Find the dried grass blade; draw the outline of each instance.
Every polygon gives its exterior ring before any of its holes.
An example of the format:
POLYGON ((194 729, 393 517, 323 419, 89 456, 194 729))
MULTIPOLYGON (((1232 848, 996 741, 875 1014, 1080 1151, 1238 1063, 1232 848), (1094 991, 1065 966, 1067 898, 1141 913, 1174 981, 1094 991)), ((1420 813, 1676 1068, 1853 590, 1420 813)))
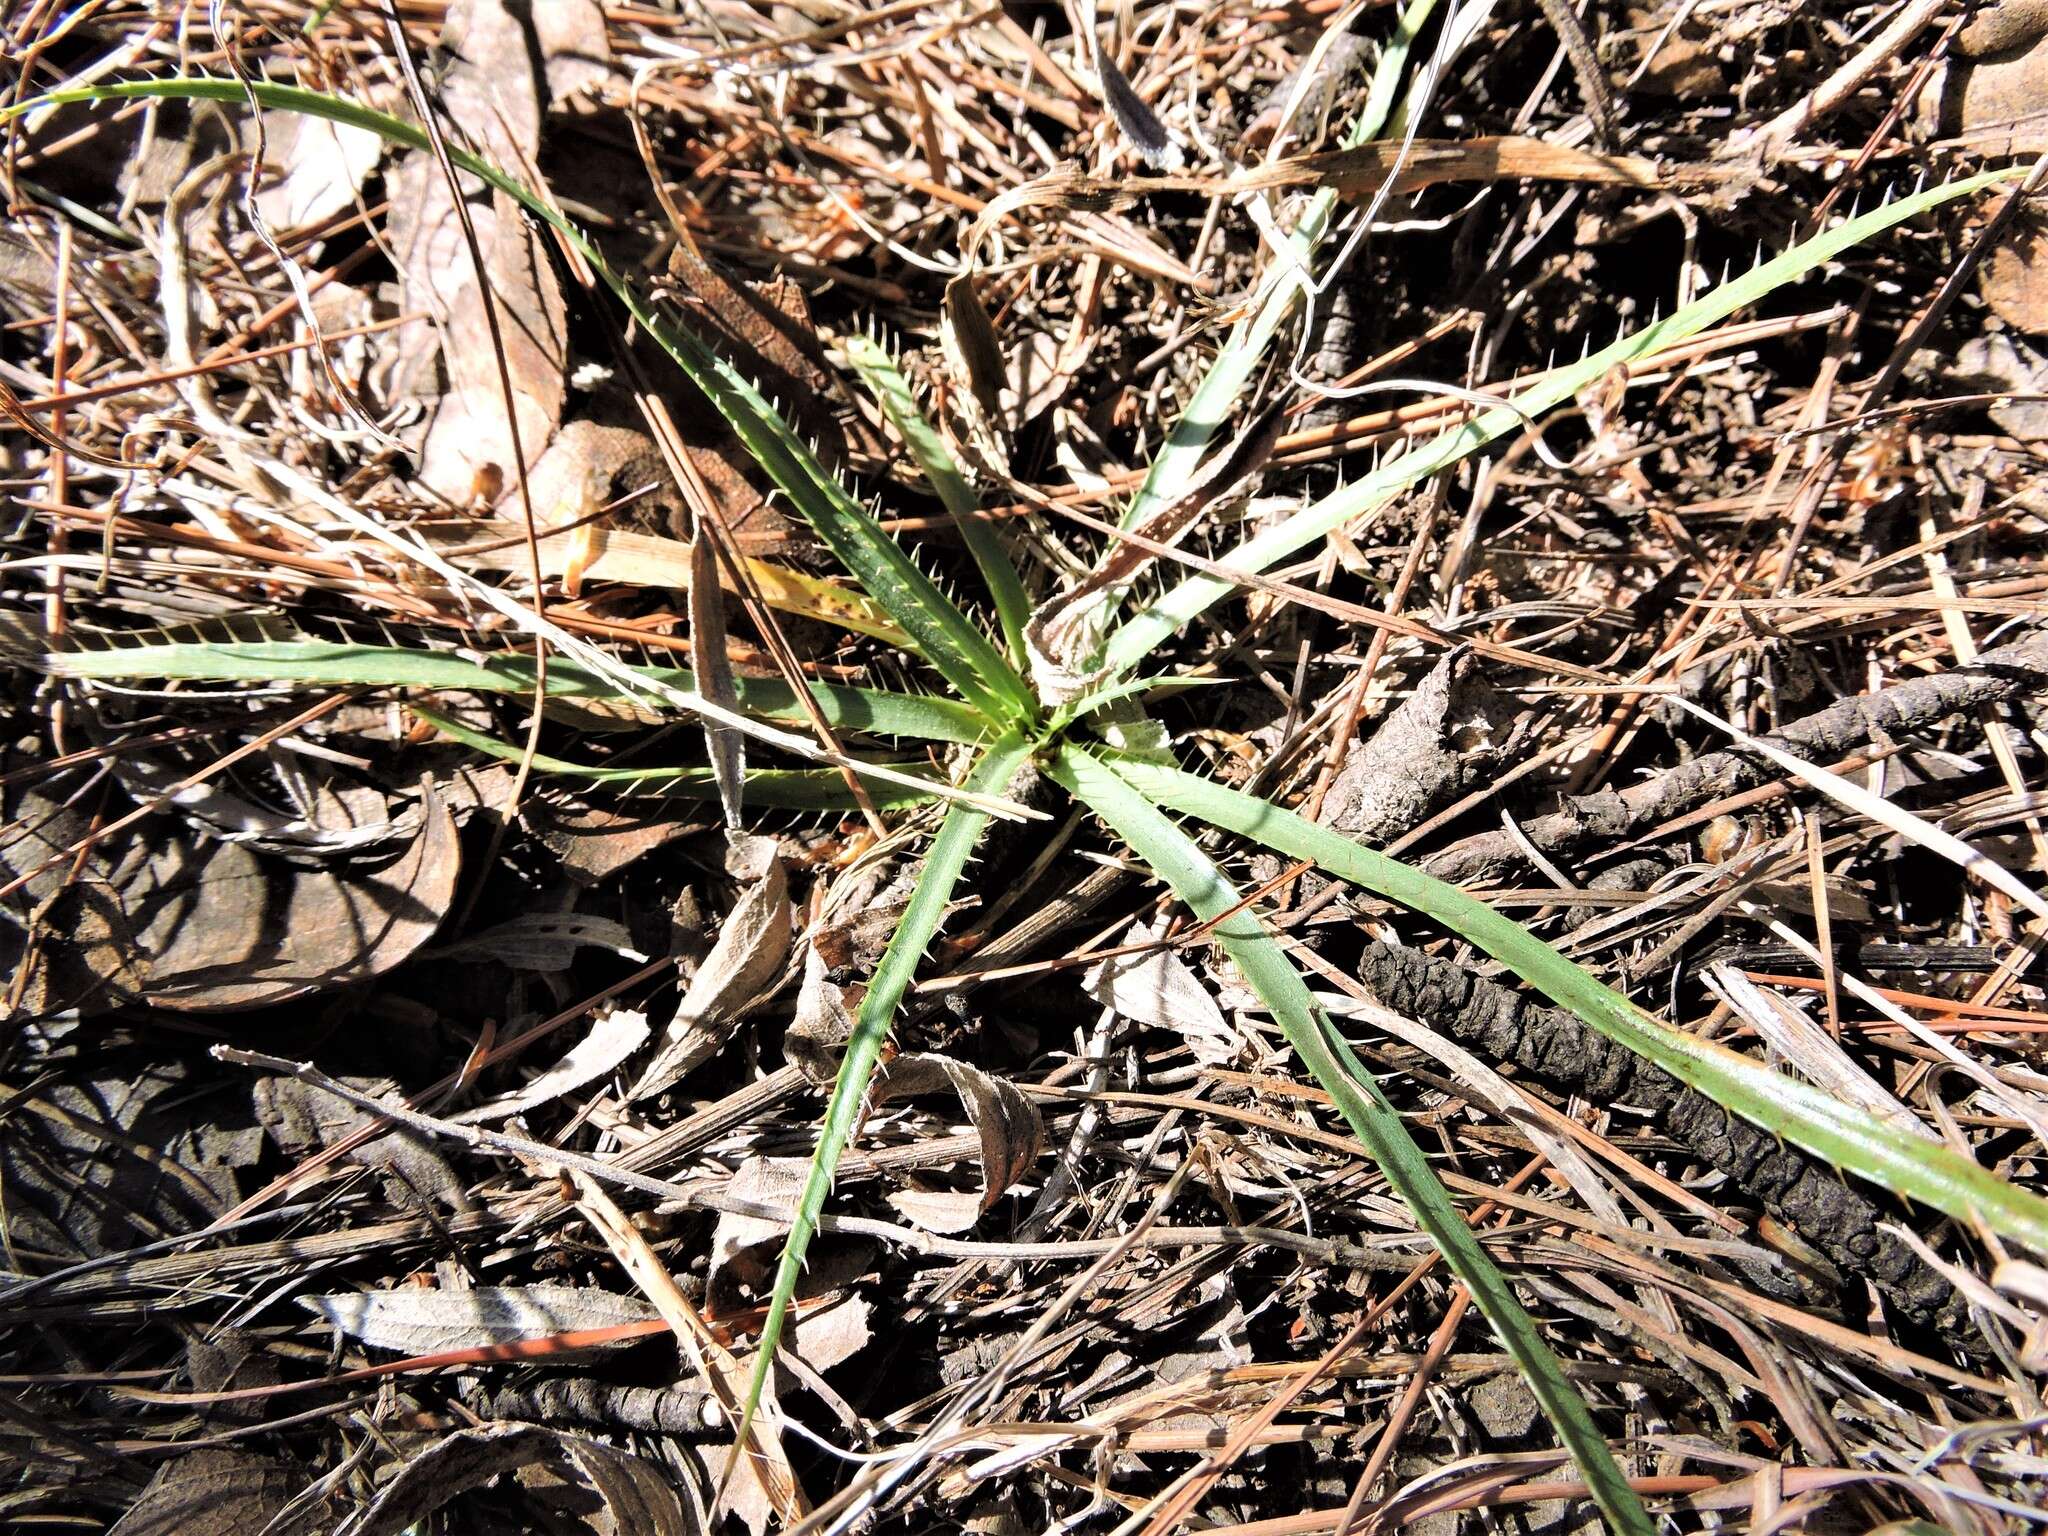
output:
MULTIPOLYGON (((742 1371, 737 1360, 725 1349, 644 1237, 598 1183, 580 1170, 569 1170, 577 1186, 577 1206, 665 1322, 728 1419, 738 1422, 742 1371)), ((740 1435, 735 1447, 766 1505, 786 1524, 796 1524, 811 1508, 773 1426, 753 1423, 740 1435)))
POLYGON ((1729 735, 1742 747, 1768 759, 1780 769, 1848 809, 1947 860, 2048 922, 2048 901, 2001 866, 1956 837, 1828 768, 1806 761, 1744 731, 1733 724, 1679 696, 1673 696, 1679 707, 1729 735))

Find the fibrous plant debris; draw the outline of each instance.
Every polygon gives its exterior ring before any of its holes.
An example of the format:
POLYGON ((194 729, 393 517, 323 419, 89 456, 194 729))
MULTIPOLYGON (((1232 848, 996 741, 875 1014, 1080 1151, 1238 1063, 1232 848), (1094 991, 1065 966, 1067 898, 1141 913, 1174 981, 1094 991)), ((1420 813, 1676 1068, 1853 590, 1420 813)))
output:
POLYGON ((2044 520, 2039 455, 2038 5, 1287 6, 351 4, 22 7, 9 16, 0 385, 8 520, 5 916, 13 976, 1 1162, 10 1519, 113 1530, 1288 1529, 1719 1526, 2019 1530, 2039 1522, 2043 1269, 2044 520))

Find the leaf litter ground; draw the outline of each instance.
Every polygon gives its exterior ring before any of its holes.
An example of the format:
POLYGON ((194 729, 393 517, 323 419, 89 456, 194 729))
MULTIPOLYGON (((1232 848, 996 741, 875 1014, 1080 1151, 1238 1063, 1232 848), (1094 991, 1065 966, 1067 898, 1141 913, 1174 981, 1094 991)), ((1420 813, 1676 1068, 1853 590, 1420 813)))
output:
MULTIPOLYGON (((1585 1522, 1590 1508, 1518 1372, 1203 925, 1093 823, 999 822, 947 904, 834 1187, 729 1517, 710 1510, 820 1105, 934 825, 914 786, 958 778, 926 676, 737 439, 506 197, 452 193, 430 153, 233 101, 45 109, 15 118, 4 276, 12 542, 8 936, 15 951, 5 1172, 14 1516, 138 1530, 699 1529, 716 1522, 1144 1530, 1585 1522), (844 777, 753 739, 740 829, 719 808, 735 744, 602 677, 653 662, 713 700, 777 697, 781 731, 892 763, 911 783, 844 777), (588 647, 535 727, 504 670, 539 571, 549 622, 588 647), (121 650, 200 647, 216 670, 138 675, 121 650), (275 648, 311 644, 367 670, 289 673, 275 648), (442 670, 401 691, 376 668, 393 647, 442 670), (792 677, 836 685, 809 717, 792 677)), ((2028 12, 1639 8, 1595 23, 1468 2, 1423 28, 1402 87, 1417 140, 1342 149, 1395 24, 1387 10, 667 12, 471 3, 407 16, 448 136, 529 177, 667 312, 762 384, 944 588, 971 593, 990 529, 1036 594, 1073 589, 1320 188, 1348 259, 1250 369, 1209 471, 1165 543, 1210 561, 1500 396, 1896 187, 2030 159, 2028 12), (958 504, 865 362, 876 329, 994 516, 961 535, 958 504)), ((1123 727, 1165 732, 1180 761, 1464 885, 1660 1015, 2038 1190, 2041 823, 2041 511, 2034 215, 1994 193, 1909 224, 1623 374, 1320 542, 1159 649, 1192 681, 1123 727), (1879 794, 1881 816, 1702 725, 1682 700, 1879 794), (1941 856, 1928 827, 1960 837, 2003 878, 1941 856)), ((1539 1323, 1640 1497, 1676 1522, 2022 1528, 2037 1505, 2041 1276, 2024 1249, 1841 1177, 1530 995, 1483 953, 1295 862, 1218 848, 1539 1323)), ((346 5, 189 34, 195 71, 281 80, 406 114, 401 53, 376 10, 346 5)), ((20 20, 21 95, 168 70, 137 17, 20 20)), ((1061 805, 1027 778, 991 789, 1026 810, 1061 805)))

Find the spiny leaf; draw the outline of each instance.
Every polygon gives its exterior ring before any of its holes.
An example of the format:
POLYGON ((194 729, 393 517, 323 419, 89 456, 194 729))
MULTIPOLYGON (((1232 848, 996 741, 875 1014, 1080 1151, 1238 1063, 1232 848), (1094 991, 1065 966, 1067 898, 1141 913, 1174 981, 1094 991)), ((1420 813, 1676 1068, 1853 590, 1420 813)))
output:
POLYGON ((995 604, 1013 664, 1025 656, 1023 631, 1031 607, 1021 580, 995 532, 981 516, 976 495, 940 435, 920 411, 908 382, 887 350, 869 338, 856 336, 845 342, 846 355, 909 448, 955 522, 995 604))
MULTIPOLYGON (((862 808, 837 770, 765 768, 749 768, 742 783, 744 803, 754 807, 794 810, 856 810, 862 808)), ((715 777, 709 766, 657 767, 612 767, 580 763, 536 753, 529 760, 536 771, 574 777, 627 790, 678 795, 694 799, 715 799, 719 795, 715 777)), ((473 729, 436 710, 414 703, 410 710, 450 738, 502 761, 515 762, 528 758, 522 747, 473 729)), ((933 796, 898 783, 878 784, 865 791, 876 808, 894 808, 928 802, 933 796)), ((922 777, 929 771, 916 762, 886 764, 904 777, 922 777)))
POLYGON ((1680 1032, 1645 1013, 1523 927, 1460 890, 1272 804, 1173 768, 1119 761, 1118 772, 1155 801, 1245 836, 1289 857, 1311 859, 1324 871, 1428 916, 1505 964, 1525 981, 1594 1028, 1745 1120, 1840 1168, 1901 1196, 1911 1197, 1968 1225, 1976 1220, 2036 1250, 2048 1250, 2048 1200, 2017 1187, 1945 1146, 1889 1128, 1848 1103, 1740 1053, 1680 1032))
MULTIPOLYGON (((1512 405, 1484 411, 1459 427, 1389 459, 1369 475, 1239 545, 1219 562, 1224 567, 1256 574, 1374 508, 1407 487, 1462 460, 1491 441, 1549 413, 1616 368, 1688 338, 1810 272, 1857 243, 1946 202, 1971 195, 2024 173, 2020 169, 1981 174, 1910 196, 1814 236, 1575 365, 1552 374, 1514 398, 1512 405)), ((1235 582, 1203 573, 1184 580, 1120 627, 1102 650, 1102 663, 1113 674, 1135 667, 1190 620, 1236 589, 1235 582)))
POLYGON ((1473 1233, 1378 1085, 1328 1022, 1284 952, 1248 911, 1239 910, 1239 896, 1209 858, 1142 793, 1149 781, 1070 744, 1062 746, 1050 770, 1054 778, 1105 820, 1200 918, 1219 921, 1213 935, 1262 999, 1289 1041, 1436 1245, 1518 1364, 1613 1531, 1650 1536, 1655 1527, 1615 1462, 1588 1409, 1511 1288, 1473 1233))
MULTIPOLYGON (((1230 419, 1249 379, 1263 366, 1266 352, 1304 293, 1303 278, 1329 228, 1340 199, 1335 188, 1319 189, 1288 237, 1287 250, 1274 254, 1251 305, 1251 313, 1235 326, 1150 465, 1146 477, 1119 523, 1127 529, 1143 526, 1157 511, 1179 499, 1216 435, 1230 419)), ((1376 67, 1366 106, 1343 135, 1344 148, 1353 148, 1380 134, 1414 40, 1433 10, 1437 0, 1410 0, 1376 67)))
MULTIPOLYGON (((743 1428, 758 1406, 810 1241, 814 1235, 841 1156, 855 1128, 865 1092, 902 999, 945 914, 954 887, 986 825, 988 815, 958 801, 949 806, 906 907, 865 994, 834 1083, 812 1161, 778 1265, 742 1421, 743 1428)), ((966 788, 981 794, 1001 794, 1030 753, 1025 741, 1010 733, 991 746, 967 777, 966 788)))
MULTIPOLYGON (((1029 718, 1037 708, 1028 686, 984 632, 934 588, 899 547, 821 465, 796 432, 740 371, 658 310, 613 268, 583 232, 546 199, 478 155, 450 146, 454 164, 510 196, 574 247, 644 329, 707 395, 751 454, 867 593, 909 634, 918 650, 968 699, 993 718, 1015 722, 1029 718)), ((341 97, 267 82, 189 78, 118 83, 54 92, 0 112, 0 121, 39 106, 122 100, 212 100, 296 113, 356 127, 417 150, 431 147, 420 127, 341 97)))
MULTIPOLYGON (((151 644, 43 653, 34 663, 57 676, 114 680, 153 679, 303 683, 330 686, 412 687, 530 695, 536 669, 530 656, 500 653, 476 656, 420 648, 313 641, 269 641, 247 643, 151 644)), ((809 689, 825 721, 837 731, 970 744, 988 736, 988 724, 973 710, 955 700, 811 682, 809 689)), ((798 723, 807 719, 791 687, 779 681, 742 677, 734 680, 740 707, 765 719, 798 723)), ((625 697, 617 687, 574 662, 555 657, 546 668, 549 697, 614 700, 625 697)), ((687 693, 694 690, 694 674, 683 668, 644 666, 628 670, 687 693)))

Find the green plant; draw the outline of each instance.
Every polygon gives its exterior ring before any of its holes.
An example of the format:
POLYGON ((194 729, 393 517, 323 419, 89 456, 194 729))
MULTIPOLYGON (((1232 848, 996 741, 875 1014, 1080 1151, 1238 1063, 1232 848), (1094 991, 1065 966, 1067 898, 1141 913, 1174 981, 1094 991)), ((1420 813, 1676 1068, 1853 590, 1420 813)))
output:
MULTIPOLYGON (((864 1092, 904 995, 983 831, 1019 771, 1036 766, 1098 818, 1205 920, 1315 1078, 1439 1248, 1524 1373, 1611 1527, 1646 1534, 1653 1527, 1575 1389, 1372 1077, 1319 1008, 1280 945, 1169 809, 1300 859, 1416 910, 1500 958, 1533 986, 1731 1110, 1873 1182, 2037 1248, 2048 1248, 2048 1205, 1938 1145, 1892 1134, 1797 1083, 1662 1025, 1523 929, 1468 896, 1270 804, 1208 783, 1173 766, 1136 700, 1171 679, 1131 675, 1188 621, 1236 588, 1228 572, 1256 573, 1568 400, 1609 371, 1696 332, 1889 226, 1994 184, 1991 174, 1923 192, 1838 225, 1489 411, 1387 461, 1369 476, 1241 545, 1220 569, 1181 581, 1106 636, 1061 702, 1043 702, 1028 677, 1028 591, 975 506, 972 487, 880 348, 862 342, 851 353, 962 533, 987 587, 1001 641, 946 595, 828 472, 744 376, 646 302, 550 202, 475 156, 457 151, 455 163, 516 199, 579 251, 637 320, 718 407, 770 477, 955 698, 813 687, 828 723, 864 733, 971 746, 971 759, 942 814, 909 905, 861 1004, 775 1280, 745 1411, 753 1414, 840 1156, 857 1127, 864 1092)), ((516 655, 477 661, 398 648, 263 642, 237 645, 141 644, 49 658, 52 668, 80 677, 184 677, 531 692, 533 663, 516 655)), ((196 98, 257 103, 362 127, 418 149, 427 143, 418 127, 330 96, 267 84, 164 79, 57 94, 44 101, 196 98)), ((606 677, 564 660, 547 668, 551 695, 689 697, 689 675, 659 668, 606 677)), ((1273 298, 1270 320, 1233 338, 1202 409, 1226 408, 1285 314, 1273 298)), ((748 786, 758 803, 838 804, 824 775, 755 770, 748 786)), ((1147 502, 1171 500, 1221 415, 1175 432, 1172 459, 1147 483, 1147 502)), ((790 690, 746 683, 738 706, 768 721, 800 718, 790 690)), ((874 762, 897 801, 925 792, 906 765, 874 762)), ((603 774, 550 758, 542 770, 603 774)), ((702 771, 662 770, 702 790, 702 771)), ((486 742, 439 716, 460 739, 486 742)))

